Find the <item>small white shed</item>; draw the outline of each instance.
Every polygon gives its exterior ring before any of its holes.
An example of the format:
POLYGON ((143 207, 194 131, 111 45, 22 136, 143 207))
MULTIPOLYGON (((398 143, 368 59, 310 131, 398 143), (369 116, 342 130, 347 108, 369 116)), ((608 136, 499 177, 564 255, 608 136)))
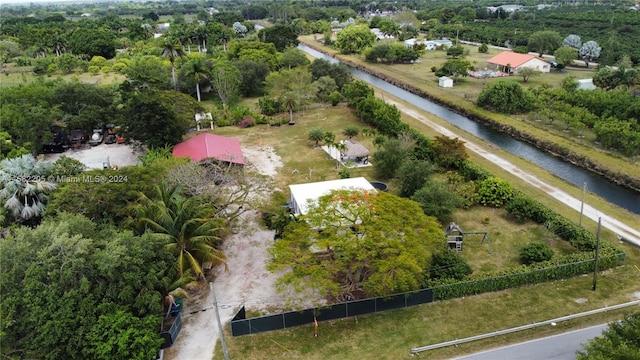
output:
POLYGON ((593 83, 593 79, 591 78, 587 79, 577 79, 578 85, 577 89, 580 90, 592 90, 596 89, 596 87, 593 83))
POLYGON ((452 88, 453 86, 453 79, 450 78, 445 76, 443 76, 439 78, 439 86, 445 88, 452 88))

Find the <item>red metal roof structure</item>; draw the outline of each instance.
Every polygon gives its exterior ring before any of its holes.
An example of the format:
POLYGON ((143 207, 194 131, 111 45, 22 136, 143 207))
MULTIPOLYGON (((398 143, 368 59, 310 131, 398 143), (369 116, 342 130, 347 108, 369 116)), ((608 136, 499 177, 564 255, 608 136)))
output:
POLYGON ((245 159, 239 141, 236 139, 208 133, 203 133, 180 143, 174 146, 173 153, 174 157, 187 157, 197 162, 208 159, 213 159, 243 165, 245 164, 245 159))
POLYGON ((535 58, 535 55, 517 53, 509 51, 505 51, 487 60, 488 63, 503 66, 509 66, 514 69, 527 62, 535 58))

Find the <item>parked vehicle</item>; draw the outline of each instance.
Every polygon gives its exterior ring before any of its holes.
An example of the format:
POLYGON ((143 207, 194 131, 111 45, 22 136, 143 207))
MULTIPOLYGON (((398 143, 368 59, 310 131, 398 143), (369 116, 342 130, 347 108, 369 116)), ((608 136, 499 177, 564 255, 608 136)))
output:
POLYGON ((104 137, 102 129, 94 129, 93 134, 91 137, 91 139, 89 142, 91 146, 96 146, 102 143, 104 137))

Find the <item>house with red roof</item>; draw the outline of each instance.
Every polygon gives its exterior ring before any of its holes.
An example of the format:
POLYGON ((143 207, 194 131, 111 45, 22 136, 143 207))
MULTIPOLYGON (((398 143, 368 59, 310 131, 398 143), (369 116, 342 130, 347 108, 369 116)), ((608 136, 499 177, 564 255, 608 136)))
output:
POLYGON ((507 73, 517 72, 521 68, 530 68, 546 73, 550 72, 551 66, 548 62, 534 55, 517 53, 510 51, 505 51, 487 60, 490 65, 494 65, 498 69, 507 73))
POLYGON ((212 159, 241 165, 245 165, 245 159, 239 141, 234 138, 226 137, 209 133, 202 133, 178 144, 174 146, 173 153, 174 157, 187 157, 196 162, 200 162, 204 160, 212 159))

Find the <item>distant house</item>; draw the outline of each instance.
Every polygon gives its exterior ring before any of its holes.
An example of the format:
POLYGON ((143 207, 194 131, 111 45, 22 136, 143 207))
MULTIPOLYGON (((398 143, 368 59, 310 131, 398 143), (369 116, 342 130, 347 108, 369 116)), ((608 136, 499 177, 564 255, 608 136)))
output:
POLYGON ((196 162, 199 162, 210 159, 241 165, 245 165, 245 159, 239 141, 234 138, 226 137, 209 133, 203 133, 180 143, 174 146, 173 153, 174 157, 186 157, 196 162))
POLYGON ((389 39, 393 39, 394 37, 391 35, 386 34, 382 32, 379 28, 373 28, 369 30, 375 35, 377 40, 389 39))
POLYGON ((454 44, 449 40, 445 39, 435 40, 418 40, 413 38, 404 41, 405 47, 410 47, 412 48, 417 45, 424 45, 426 50, 434 50, 440 47, 450 47, 454 44))
POLYGON ((509 13, 521 10, 525 7, 522 5, 510 4, 508 5, 502 5, 495 7, 487 7, 487 10, 492 13, 498 11, 496 10, 501 9, 506 12, 509 13))
POLYGON ((531 68, 546 73, 550 72, 551 67, 548 62, 534 55, 528 54, 522 54, 509 51, 505 51, 487 60, 490 65, 494 65, 498 69, 507 73, 517 72, 518 68, 531 68))
POLYGON ((366 178, 362 177, 352 178, 302 184, 289 185, 291 196, 289 202, 289 207, 294 214, 298 215, 307 213, 310 206, 314 204, 319 198, 330 193, 335 190, 360 190, 372 192, 376 192, 376 190, 366 178))

